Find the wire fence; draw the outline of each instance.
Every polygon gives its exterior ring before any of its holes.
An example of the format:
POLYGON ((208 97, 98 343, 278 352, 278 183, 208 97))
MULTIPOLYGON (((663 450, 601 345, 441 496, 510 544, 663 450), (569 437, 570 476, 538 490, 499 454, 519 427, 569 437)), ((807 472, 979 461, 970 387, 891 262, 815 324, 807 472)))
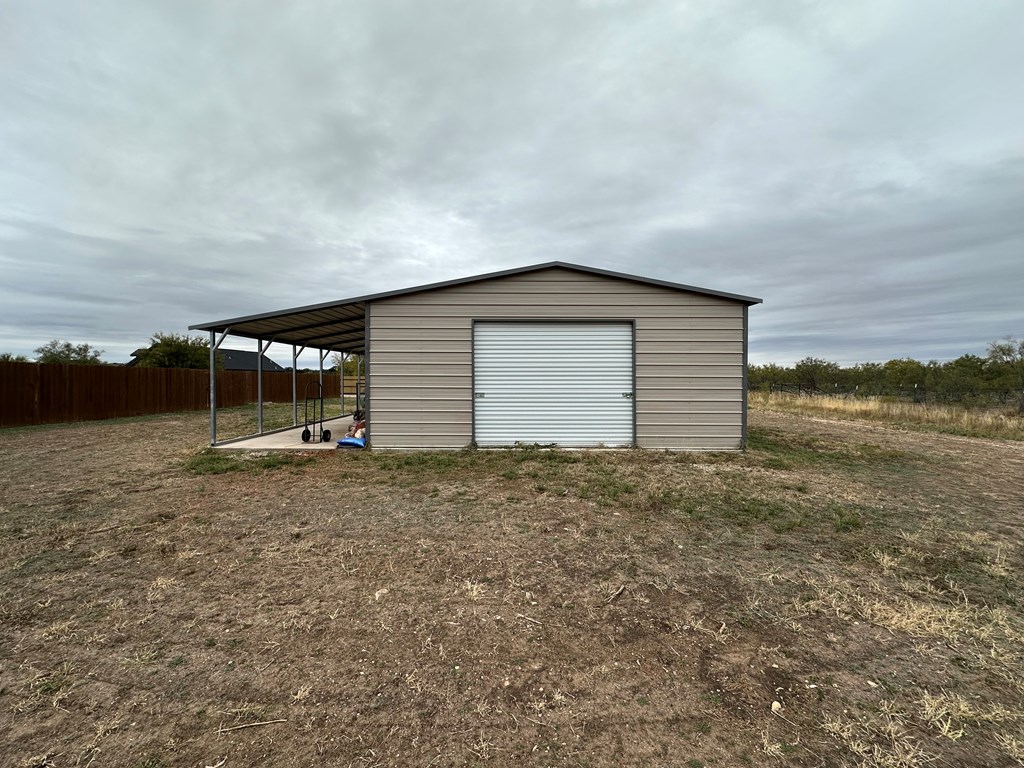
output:
POLYGON ((916 385, 897 387, 873 384, 844 387, 837 384, 821 386, 813 386, 785 383, 763 383, 749 386, 752 392, 785 393, 806 397, 827 396, 850 398, 880 399, 926 404, 948 404, 969 407, 997 407, 1020 404, 1024 404, 1024 391, 1005 388, 958 388, 954 387, 932 388, 916 385))

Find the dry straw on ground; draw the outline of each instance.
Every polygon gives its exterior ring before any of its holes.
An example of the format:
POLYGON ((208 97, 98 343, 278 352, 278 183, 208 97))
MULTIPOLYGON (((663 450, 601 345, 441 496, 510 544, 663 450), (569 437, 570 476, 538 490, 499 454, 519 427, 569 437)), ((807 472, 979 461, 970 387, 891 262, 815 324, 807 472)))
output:
POLYGON ((1013 402, 1001 408, 967 408, 955 405, 917 403, 877 397, 829 396, 802 396, 786 393, 753 392, 750 396, 751 405, 760 408, 839 418, 866 419, 910 428, 931 430, 966 436, 1024 440, 1024 420, 1013 402))

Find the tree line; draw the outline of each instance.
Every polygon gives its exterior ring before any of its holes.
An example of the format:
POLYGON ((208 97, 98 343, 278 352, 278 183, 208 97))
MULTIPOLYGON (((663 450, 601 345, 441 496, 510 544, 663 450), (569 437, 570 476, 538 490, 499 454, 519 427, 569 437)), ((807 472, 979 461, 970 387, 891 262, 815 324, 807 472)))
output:
MULTIPOLYGON (((135 363, 138 367, 204 369, 209 370, 209 341, 201 336, 158 332, 151 337, 148 348, 138 350, 135 363)), ((62 340, 53 340, 34 350, 36 357, 32 361, 26 356, 0 352, 0 362, 33 362, 45 364, 102 365, 112 364, 101 359, 105 350, 98 349, 87 343, 77 344, 62 340)), ((339 371, 343 369, 346 376, 356 376, 357 362, 352 356, 333 353, 331 357, 331 367, 339 371)), ((216 364, 219 370, 223 364, 218 360, 216 364)))
MULTIPOLYGON (((184 334, 158 333, 151 337, 149 347, 139 352, 137 366, 145 367, 209 369, 209 344, 205 339, 184 334)), ((34 350, 36 357, 32 361, 27 356, 0 352, 0 362, 34 362, 44 364, 98 365, 114 364, 101 359, 105 351, 86 343, 76 344, 68 341, 55 339, 34 350)))
POLYGON ((989 344, 985 356, 966 354, 947 362, 932 361, 923 362, 910 358, 893 359, 883 363, 863 363, 845 366, 820 358, 808 357, 789 367, 772 364, 748 366, 748 383, 751 390, 794 391, 807 394, 825 394, 830 393, 913 398, 922 401, 930 399, 953 402, 1019 402, 1024 410, 1024 339, 1007 338, 989 344))
POLYGON ((26 356, 7 353, 0 353, 0 362, 10 362, 25 363, 29 362, 69 364, 98 365, 105 363, 100 359, 104 351, 93 347, 89 343, 75 344, 67 341, 53 340, 34 350, 36 357, 33 361, 26 356))
MULTIPOLYGON (((907 397, 964 402, 1019 401, 1024 413, 1024 339, 1007 338, 989 343, 985 357, 968 353, 948 362, 930 361, 926 363, 910 358, 893 359, 883 363, 861 363, 846 367, 821 358, 807 357, 789 367, 772 364, 748 366, 748 384, 751 390, 795 391, 808 394, 832 393, 907 397)), ((138 352, 139 367, 185 368, 209 369, 209 345, 206 338, 172 333, 156 333, 151 338, 149 347, 138 352)), ((35 350, 37 363, 85 364, 105 364, 101 359, 103 351, 89 345, 54 340, 35 350)), ((335 352, 331 365, 351 376, 356 374, 356 360, 335 352)), ((2 353, 0 362, 31 362, 25 357, 2 353)))

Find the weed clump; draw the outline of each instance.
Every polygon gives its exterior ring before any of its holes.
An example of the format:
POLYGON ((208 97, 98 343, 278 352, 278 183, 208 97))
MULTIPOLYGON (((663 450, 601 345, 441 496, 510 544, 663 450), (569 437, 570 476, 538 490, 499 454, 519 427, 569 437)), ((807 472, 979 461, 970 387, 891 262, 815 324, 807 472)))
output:
POLYGON ((259 472, 288 466, 295 467, 306 465, 312 461, 312 457, 278 453, 269 454, 265 453, 230 454, 210 448, 186 459, 184 467, 187 471, 195 475, 222 474, 245 471, 252 472, 259 472))

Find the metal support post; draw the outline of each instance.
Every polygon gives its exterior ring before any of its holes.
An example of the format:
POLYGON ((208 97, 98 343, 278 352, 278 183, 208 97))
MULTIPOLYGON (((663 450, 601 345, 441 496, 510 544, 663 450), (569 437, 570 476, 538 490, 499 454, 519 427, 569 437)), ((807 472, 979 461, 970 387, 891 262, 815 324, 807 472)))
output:
POLYGON ((257 339, 258 350, 257 365, 257 378, 258 402, 257 413, 258 430, 257 434, 263 434, 263 418, 264 414, 263 401, 263 356, 273 342, 273 337, 264 345, 262 339, 257 339))
POLYGON ((291 377, 293 401, 293 427, 297 425, 297 374, 296 370, 297 356, 296 347, 293 343, 292 348, 292 356, 291 377))
POLYGON ((323 388, 323 364, 326 357, 330 354, 330 350, 318 350, 319 364, 319 381, 322 394, 323 388))
POLYGON ((227 327, 218 340, 215 331, 211 330, 210 335, 209 369, 210 373, 210 446, 216 445, 216 429, 217 425, 216 404, 216 351, 229 333, 231 327, 227 327))
POLYGON ((262 435, 263 431, 263 368, 262 364, 263 354, 263 344, 261 339, 257 339, 258 354, 257 361, 257 393, 258 397, 257 412, 257 434, 262 435))
POLYGON ((360 355, 356 357, 356 395, 355 410, 362 410, 361 405, 361 380, 362 360, 362 356, 360 355))
POLYGON ((298 426, 297 411, 297 361, 298 355, 302 353, 305 349, 305 345, 303 345, 296 350, 296 346, 292 344, 292 383, 293 405, 293 426, 298 426))
POLYGON ((210 396, 210 446, 216 445, 216 368, 215 364, 216 354, 215 344, 216 338, 216 333, 212 329, 210 332, 209 354, 210 396))

